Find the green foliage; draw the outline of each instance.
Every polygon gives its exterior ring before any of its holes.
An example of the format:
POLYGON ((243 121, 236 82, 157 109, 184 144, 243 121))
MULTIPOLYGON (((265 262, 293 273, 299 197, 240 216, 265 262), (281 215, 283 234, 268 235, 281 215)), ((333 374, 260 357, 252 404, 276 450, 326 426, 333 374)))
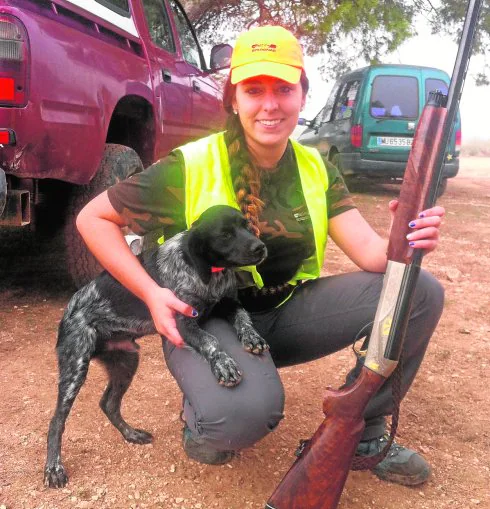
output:
MULTIPOLYGON (((432 26, 433 33, 443 33, 449 35, 457 42, 461 35, 467 4, 467 0, 441 0, 441 5, 437 10, 432 8, 427 11, 427 16, 432 26)), ((485 61, 485 65, 483 70, 477 74, 475 80, 477 85, 490 85, 489 77, 490 63, 486 58, 490 51, 490 0, 484 0, 479 22, 479 28, 476 34, 473 49, 473 54, 477 54, 484 55, 485 61)), ((430 0, 423 0, 427 2, 430 0)))
MULTIPOLYGON (((301 41, 307 55, 322 55, 323 71, 331 77, 336 76, 359 65, 362 60, 372 63, 379 62, 383 55, 394 50, 417 32, 414 26, 416 16, 422 15, 428 19, 435 33, 447 33, 458 39, 468 0, 245 0, 188 0, 183 2, 201 41, 211 44, 235 39, 236 34, 254 25, 279 24, 291 30, 301 41)), ((490 51, 490 0, 485 1, 474 52, 483 54, 490 51)), ((482 84, 489 80, 483 71, 476 79, 482 84)))

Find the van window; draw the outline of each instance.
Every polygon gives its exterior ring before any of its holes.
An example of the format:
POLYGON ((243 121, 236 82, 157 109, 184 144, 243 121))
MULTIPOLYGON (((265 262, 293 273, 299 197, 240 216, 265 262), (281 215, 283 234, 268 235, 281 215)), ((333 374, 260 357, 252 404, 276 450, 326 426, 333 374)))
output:
POLYGON ((448 85, 443 81, 439 79, 432 78, 428 78, 425 82, 425 103, 427 102, 429 95, 430 92, 435 90, 439 90, 443 93, 447 95, 448 93, 448 85))
POLYGON ((359 90, 360 82, 359 80, 353 80, 355 81, 346 82, 341 89, 337 100, 334 107, 334 120, 339 120, 349 118, 351 117, 354 108, 358 90, 359 90))
POLYGON ((378 76, 374 79, 373 83, 370 101, 370 111, 371 115, 377 118, 391 118, 395 117, 412 118, 418 118, 419 106, 418 81, 416 77, 402 76, 378 76))
POLYGON ((333 109, 336 97, 340 86, 340 82, 336 82, 324 107, 316 118, 321 122, 328 122, 331 120, 332 114, 333 109))

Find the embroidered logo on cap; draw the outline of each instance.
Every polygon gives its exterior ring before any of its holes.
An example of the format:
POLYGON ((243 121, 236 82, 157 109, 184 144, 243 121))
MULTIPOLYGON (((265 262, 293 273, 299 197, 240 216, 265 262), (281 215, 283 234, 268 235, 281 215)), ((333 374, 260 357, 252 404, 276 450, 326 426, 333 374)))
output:
POLYGON ((268 44, 262 43, 264 44, 253 44, 252 47, 252 52, 256 52, 260 51, 261 52, 266 51, 275 52, 277 48, 277 44, 268 44))

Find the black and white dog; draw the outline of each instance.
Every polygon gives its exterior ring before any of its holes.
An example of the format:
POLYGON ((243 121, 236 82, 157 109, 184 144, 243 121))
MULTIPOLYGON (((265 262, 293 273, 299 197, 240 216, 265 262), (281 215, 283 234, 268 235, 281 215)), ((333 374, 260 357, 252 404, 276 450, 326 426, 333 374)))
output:
MULTIPOLYGON (((249 315, 238 303, 234 267, 260 264, 265 259, 267 252, 264 244, 250 232, 246 221, 240 212, 231 207, 219 205, 207 209, 190 229, 174 236, 157 249, 140 255, 140 260, 147 271, 160 286, 171 289, 177 297, 197 310, 199 318, 192 318, 176 313, 177 328, 186 343, 197 351, 209 362, 212 371, 220 383, 231 387, 239 383, 241 374, 235 361, 221 349, 218 340, 198 325, 219 302, 219 310, 235 328, 239 339, 246 350, 258 355, 269 348, 267 343, 253 328, 249 315), (215 267, 223 270, 213 271, 215 267)), ((138 365, 138 347, 134 341, 142 336, 157 333, 146 305, 118 282, 108 272, 104 272, 73 295, 60 323, 56 348, 59 368, 59 383, 57 405, 49 427, 47 457, 44 473, 44 484, 51 487, 63 487, 68 479, 61 461, 61 442, 66 420, 75 399, 86 378, 91 358, 96 358, 104 363, 109 375, 109 382, 100 402, 101 409, 127 441, 142 444, 152 441, 152 434, 131 427, 123 419, 120 412, 122 398, 130 385, 138 365)))

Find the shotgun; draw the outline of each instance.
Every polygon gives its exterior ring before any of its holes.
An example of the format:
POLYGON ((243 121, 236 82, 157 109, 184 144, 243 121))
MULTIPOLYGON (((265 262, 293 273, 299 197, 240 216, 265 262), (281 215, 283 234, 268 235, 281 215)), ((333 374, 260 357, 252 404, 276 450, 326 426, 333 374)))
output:
POLYGON ((363 415, 369 401, 397 367, 400 357, 412 299, 420 269, 423 253, 408 246, 406 236, 409 232, 408 222, 417 217, 420 211, 432 207, 436 200, 438 187, 441 179, 449 138, 453 129, 455 117, 469 61, 473 41, 483 0, 469 0, 465 21, 447 97, 440 91, 431 92, 416 129, 400 192, 399 203, 392 226, 387 253, 388 261, 381 294, 369 340, 365 361, 358 377, 352 385, 338 390, 327 390, 323 404, 324 420, 311 439, 304 442, 296 460, 266 504, 266 509, 336 509, 365 425, 363 415))

